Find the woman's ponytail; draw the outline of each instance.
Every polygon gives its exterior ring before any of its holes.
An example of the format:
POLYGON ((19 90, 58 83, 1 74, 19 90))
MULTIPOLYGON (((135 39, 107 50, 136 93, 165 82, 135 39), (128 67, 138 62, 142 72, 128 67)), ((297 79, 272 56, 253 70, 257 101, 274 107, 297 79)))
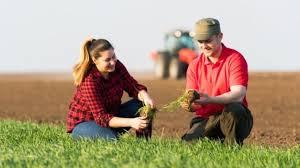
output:
POLYGON ((93 63, 91 56, 90 58, 89 49, 90 47, 93 39, 89 39, 85 41, 84 42, 81 47, 80 51, 80 55, 79 62, 74 66, 72 76, 73 74, 74 81, 74 85, 76 86, 80 85, 83 80, 85 77, 88 71, 93 63))

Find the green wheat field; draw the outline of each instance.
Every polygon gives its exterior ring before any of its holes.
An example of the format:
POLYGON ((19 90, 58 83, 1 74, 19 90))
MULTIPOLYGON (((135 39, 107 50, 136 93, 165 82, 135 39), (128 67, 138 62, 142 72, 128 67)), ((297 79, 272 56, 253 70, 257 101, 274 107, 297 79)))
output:
POLYGON ((162 168, 175 167, 180 168, 193 167, 197 168, 202 167, 228 167, 232 168, 249 167, 300 167, 300 145, 289 148, 276 148, 257 146, 227 146, 217 142, 205 139, 190 143, 183 142, 177 139, 163 139, 159 137, 154 137, 148 141, 141 139, 136 139, 132 134, 126 134, 117 141, 87 140, 74 141, 69 135, 65 133, 65 129, 63 125, 60 126, 47 124, 38 124, 31 122, 23 122, 8 120, 2 120, 0 123, 0 167, 107 167, 112 168, 116 167, 133 168, 141 168, 145 167, 154 168, 162 168))

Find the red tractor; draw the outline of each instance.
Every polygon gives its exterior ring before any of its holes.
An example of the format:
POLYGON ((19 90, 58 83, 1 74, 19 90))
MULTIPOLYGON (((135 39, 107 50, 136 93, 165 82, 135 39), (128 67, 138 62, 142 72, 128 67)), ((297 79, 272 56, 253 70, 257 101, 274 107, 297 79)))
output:
POLYGON ((197 57, 197 49, 196 45, 194 41, 192 32, 184 30, 178 30, 167 33, 165 36, 165 49, 161 51, 155 51, 150 54, 150 57, 154 60, 155 64, 155 76, 162 79, 165 79, 169 77, 173 79, 178 79, 185 76, 186 71, 189 63, 197 57))

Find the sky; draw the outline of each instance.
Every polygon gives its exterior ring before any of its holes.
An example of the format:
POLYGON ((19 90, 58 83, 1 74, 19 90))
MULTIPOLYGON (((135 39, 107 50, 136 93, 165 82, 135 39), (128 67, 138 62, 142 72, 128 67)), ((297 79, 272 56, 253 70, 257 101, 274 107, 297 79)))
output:
POLYGON ((148 57, 151 51, 164 49, 163 37, 166 32, 179 28, 192 30, 196 21, 205 17, 214 17, 220 21, 223 34, 223 42, 227 47, 236 49, 243 54, 247 61, 250 71, 300 71, 300 58, 299 54, 300 24, 300 1, 296 0, 228 0, 224 1, 212 0, 207 1, 197 0, 108 0, 87 0, 83 1, 59 0, 44 1, 38 0, 0 0, 0 48, 1 54, 0 73, 13 72, 21 73, 28 72, 71 72, 73 65, 78 61, 81 42, 88 36, 107 39, 113 44, 118 59, 122 61, 130 71, 152 71, 155 63, 148 57))

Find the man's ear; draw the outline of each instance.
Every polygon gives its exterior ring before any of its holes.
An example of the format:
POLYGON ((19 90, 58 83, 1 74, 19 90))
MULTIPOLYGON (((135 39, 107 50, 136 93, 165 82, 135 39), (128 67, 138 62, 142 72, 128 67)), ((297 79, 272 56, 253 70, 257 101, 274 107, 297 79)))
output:
POLYGON ((223 33, 221 33, 218 35, 220 40, 222 41, 223 37, 223 33))

